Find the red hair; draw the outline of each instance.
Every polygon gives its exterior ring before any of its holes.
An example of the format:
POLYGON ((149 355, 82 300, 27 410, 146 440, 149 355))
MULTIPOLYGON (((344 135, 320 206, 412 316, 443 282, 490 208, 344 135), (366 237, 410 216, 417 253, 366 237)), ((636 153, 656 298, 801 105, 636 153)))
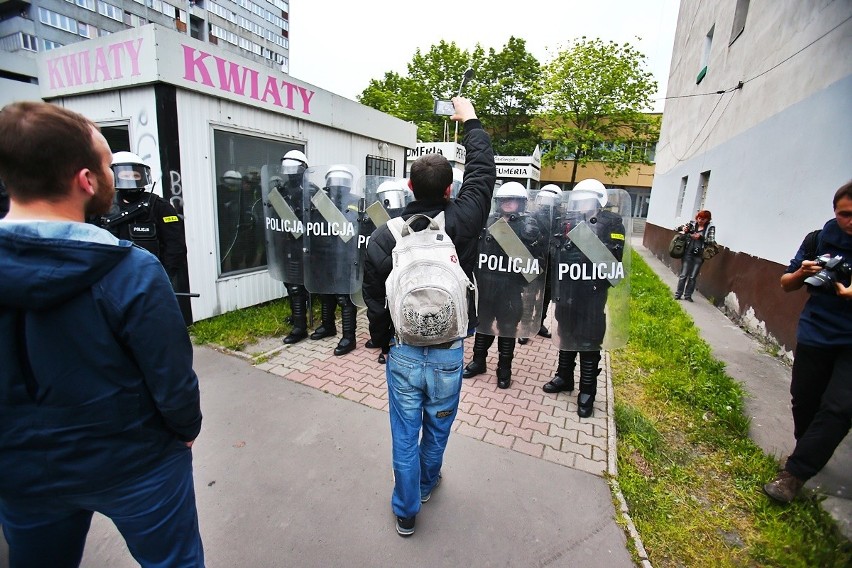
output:
POLYGON ((712 216, 709 210, 699 210, 696 215, 696 218, 700 218, 698 217, 704 218, 708 221, 712 220, 712 216))

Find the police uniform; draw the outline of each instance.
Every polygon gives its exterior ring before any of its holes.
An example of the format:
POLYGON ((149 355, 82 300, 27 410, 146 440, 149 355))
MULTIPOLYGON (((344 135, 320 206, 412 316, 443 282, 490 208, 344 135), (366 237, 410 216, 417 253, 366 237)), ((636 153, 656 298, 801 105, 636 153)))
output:
MULTIPOLYGON (((611 284, 604 275, 591 278, 578 278, 560 284, 554 280, 552 285, 557 292, 553 299, 559 345, 572 345, 572 350, 560 349, 556 374, 552 380, 543 386, 544 391, 550 393, 574 390, 574 376, 575 362, 578 352, 580 357, 580 393, 578 397, 578 413, 581 418, 591 416, 597 388, 597 378, 600 373, 601 348, 606 332, 606 307, 608 292, 611 284)), ((577 272, 584 275, 596 275, 594 264, 566 235, 579 223, 584 222, 619 263, 623 259, 625 239, 625 228, 621 216, 605 209, 600 209, 593 213, 576 211, 563 212, 557 230, 550 260, 552 267, 553 278, 558 278, 559 270, 555 263, 577 266, 577 272)))

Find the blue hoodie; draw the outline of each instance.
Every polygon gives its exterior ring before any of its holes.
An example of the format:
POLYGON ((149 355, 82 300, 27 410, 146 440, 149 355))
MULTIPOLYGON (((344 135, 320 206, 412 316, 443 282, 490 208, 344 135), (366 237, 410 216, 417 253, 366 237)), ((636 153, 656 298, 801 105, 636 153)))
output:
POLYGON ((183 441, 193 440, 200 432, 201 416, 197 377, 192 368, 192 348, 181 313, 165 271, 155 256, 90 224, 66 222, 0 222, 0 472, 0 498, 82 494, 113 487, 150 469, 168 452, 186 450, 183 441))
MULTIPOLYGON (((827 290, 807 285, 810 295, 800 316, 797 332, 797 341, 803 344, 818 347, 829 347, 852 346, 852 301, 837 296, 833 287, 827 290)), ((835 219, 831 219, 824 226, 819 235, 816 252, 817 256, 828 254, 832 256, 842 255, 845 262, 852 263, 852 236, 843 232, 835 219)), ((804 242, 785 272, 792 273, 799 269, 803 260, 814 260, 806 257, 804 242)), ((849 277, 840 279, 845 286, 850 284, 849 277)))

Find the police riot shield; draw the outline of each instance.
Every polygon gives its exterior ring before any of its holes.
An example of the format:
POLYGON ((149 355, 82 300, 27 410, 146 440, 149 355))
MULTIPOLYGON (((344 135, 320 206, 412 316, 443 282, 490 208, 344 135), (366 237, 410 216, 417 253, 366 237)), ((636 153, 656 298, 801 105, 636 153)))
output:
POLYGON ((602 185, 600 192, 566 191, 563 195, 555 222, 555 232, 551 242, 550 274, 552 294, 549 318, 554 343, 560 350, 579 351, 599 351, 625 346, 629 331, 629 297, 631 209, 629 194, 622 189, 604 189, 602 185))
POLYGON ((512 200, 501 199, 495 196, 486 226, 480 234, 475 274, 478 286, 478 325, 475 331, 488 335, 504 337, 532 337, 539 331, 542 319, 542 310, 546 280, 546 269, 549 246, 551 217, 550 209, 538 207, 533 200, 525 198, 512 200))
POLYGON ((452 169, 453 177, 453 181, 451 187, 451 198, 455 199, 458 195, 460 191, 463 181, 464 171, 454 167, 452 169))
POLYGON ((304 285, 309 292, 317 294, 339 294, 348 295, 352 293, 353 277, 358 251, 358 223, 359 209, 363 196, 360 175, 354 165, 342 165, 309 167, 305 172, 302 197, 304 206, 304 285))
POLYGON ((305 229, 303 219, 303 191, 302 187, 303 173, 283 174, 279 162, 272 164, 264 165, 261 170, 261 179, 263 190, 263 213, 268 271, 272 278, 288 284, 304 285, 303 254, 305 229))
POLYGON ((352 276, 353 280, 351 298, 354 304, 359 307, 366 307, 362 294, 363 272, 365 263, 367 243, 374 230, 383 225, 390 219, 401 215, 406 205, 415 199, 406 179, 386 176, 371 176, 365 176, 362 186, 365 194, 359 205, 358 218, 358 254, 352 276))

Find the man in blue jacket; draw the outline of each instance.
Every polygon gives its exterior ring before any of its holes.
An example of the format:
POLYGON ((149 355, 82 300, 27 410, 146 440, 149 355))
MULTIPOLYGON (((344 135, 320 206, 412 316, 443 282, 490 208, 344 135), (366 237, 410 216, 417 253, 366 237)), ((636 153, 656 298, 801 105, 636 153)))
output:
POLYGON ((10 566, 74 567, 79 565, 94 510, 112 519, 141 566, 204 566, 194 493, 190 447, 202 427, 197 378, 192 368, 192 346, 168 277, 155 256, 84 221, 86 216, 107 213, 114 196, 111 149, 95 124, 77 113, 47 103, 13 103, 0 110, 0 173, 12 201, 8 216, 0 222, 0 401, 0 523, 9 546, 10 566))
MULTIPOLYGON (((386 301, 386 281, 393 267, 392 250, 397 242, 386 224, 374 231, 368 244, 363 283, 363 294, 367 309, 371 341, 388 354, 386 374, 388 388, 395 484, 392 499, 392 508, 396 516, 396 530, 402 537, 414 534, 415 516, 440 481, 443 456, 459 403, 463 366, 463 343, 461 338, 446 345, 423 347, 390 344, 395 332, 386 301)), ((478 237, 490 211, 492 194, 496 179, 496 169, 490 139, 482 126, 469 99, 457 97, 453 99, 455 110, 452 120, 464 122, 466 158, 464 179, 458 197, 450 199, 453 180, 451 164, 440 154, 429 154, 418 159, 411 167, 410 185, 416 199, 405 207, 402 216, 406 220, 414 214, 424 214, 433 218, 443 211, 446 233, 454 243, 461 267, 471 280, 476 259, 478 237)), ((475 305, 470 300, 468 318, 471 331, 476 326, 475 305)), ((412 226, 418 231, 426 227, 426 219, 418 219, 412 226)))
POLYGON ((821 230, 806 237, 781 279, 781 287, 789 293, 807 286, 810 295, 799 319, 791 386, 795 447, 778 476, 764 486, 764 492, 776 501, 788 503, 794 499, 806 481, 816 475, 827 463, 850 429, 852 422, 852 286, 850 282, 852 254, 852 180, 837 190, 833 200, 835 217, 827 222, 821 230), (829 266, 820 259, 833 259, 829 266))

